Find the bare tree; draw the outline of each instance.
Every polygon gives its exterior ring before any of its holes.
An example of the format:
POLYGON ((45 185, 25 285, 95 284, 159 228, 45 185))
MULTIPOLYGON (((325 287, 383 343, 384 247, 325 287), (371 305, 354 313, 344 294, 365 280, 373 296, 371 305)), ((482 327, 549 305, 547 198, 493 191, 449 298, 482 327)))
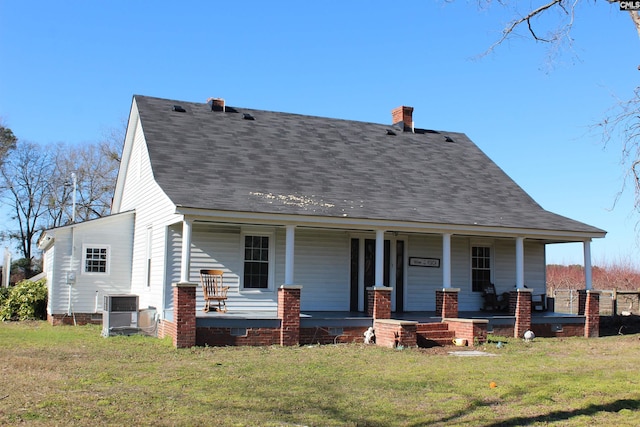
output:
POLYGON ((27 142, 18 142, 15 149, 0 167, 0 172, 2 179, 2 196, 11 213, 12 222, 17 228, 7 232, 9 238, 18 242, 17 248, 25 259, 32 260, 34 256, 32 252, 34 240, 43 228, 42 220, 47 211, 47 203, 50 188, 49 179, 53 171, 53 164, 50 152, 46 149, 36 144, 27 142))
POLYGON ((117 168, 119 167, 126 131, 128 124, 127 119, 123 119, 118 127, 113 127, 104 132, 102 140, 99 142, 100 150, 103 156, 111 161, 116 168, 115 174, 117 178, 117 168))
POLYGON ((107 140, 98 143, 86 145, 79 147, 60 144, 54 149, 54 172, 50 179, 51 190, 48 204, 50 222, 47 227, 55 227, 71 223, 73 216, 73 192, 76 191, 75 220, 80 222, 101 217, 109 214, 119 165, 119 159, 116 155, 111 141, 107 140))
POLYGON ((640 212, 640 87, 636 87, 633 97, 627 100, 619 100, 617 104, 609 111, 609 113, 596 127, 602 135, 605 146, 611 143, 613 139, 618 140, 617 136, 621 135, 622 146, 621 151, 620 164, 624 171, 624 175, 625 179, 616 199, 615 204, 626 189, 626 186, 629 182, 633 188, 635 196, 634 203, 634 207, 637 212, 640 212))
POLYGON ((77 216, 78 221, 82 221, 107 215, 110 211, 112 198, 119 165, 112 157, 108 157, 109 147, 104 143, 87 146, 77 150, 77 174, 79 186, 78 193, 79 200, 77 216))
POLYGON ((48 220, 45 228, 53 228, 65 225, 71 223, 73 216, 72 210, 73 208, 73 194, 74 188, 72 175, 75 169, 74 154, 65 144, 59 144, 52 150, 53 160, 53 171, 49 179, 50 190, 47 204, 48 220))

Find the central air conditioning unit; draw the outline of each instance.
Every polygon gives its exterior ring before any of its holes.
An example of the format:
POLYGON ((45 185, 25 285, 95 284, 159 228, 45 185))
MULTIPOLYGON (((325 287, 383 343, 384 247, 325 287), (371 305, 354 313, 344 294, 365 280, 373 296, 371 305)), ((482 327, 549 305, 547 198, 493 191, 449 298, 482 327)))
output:
POLYGON ((103 326, 102 335, 106 337, 116 335, 130 335, 138 332, 138 295, 107 295, 104 297, 103 314, 103 326))

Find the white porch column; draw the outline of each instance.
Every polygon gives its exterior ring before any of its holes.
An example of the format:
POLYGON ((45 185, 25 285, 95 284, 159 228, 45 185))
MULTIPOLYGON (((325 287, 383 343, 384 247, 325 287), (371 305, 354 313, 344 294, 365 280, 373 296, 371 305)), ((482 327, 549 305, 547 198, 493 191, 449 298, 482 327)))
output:
POLYGON ((295 235, 295 225, 286 225, 286 237, 285 260, 285 285, 294 285, 294 257, 295 235))
POLYGON ((188 283, 190 279, 190 250, 192 235, 192 227, 193 221, 191 220, 183 219, 182 241, 181 262, 181 266, 180 283, 188 283))
POLYGON ((516 240, 516 289, 523 289, 525 284, 524 283, 524 237, 517 237, 516 240))
POLYGON ((585 284, 586 290, 592 290, 592 276, 591 253, 591 240, 587 240, 583 242, 584 256, 584 266, 585 284))
POLYGON ((384 286, 384 230, 376 230, 376 252, 375 275, 375 286, 384 286))
POLYGON ((451 288, 451 233, 446 233, 442 235, 443 239, 442 266, 443 282, 443 288, 451 288))

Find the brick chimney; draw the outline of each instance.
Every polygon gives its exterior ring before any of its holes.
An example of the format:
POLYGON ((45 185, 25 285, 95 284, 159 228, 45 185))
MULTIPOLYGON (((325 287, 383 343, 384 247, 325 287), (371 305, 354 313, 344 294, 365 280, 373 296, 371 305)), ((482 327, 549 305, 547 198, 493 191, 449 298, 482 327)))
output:
POLYGON ((220 111, 224 112, 225 110, 225 100, 221 98, 208 98, 207 101, 211 108, 211 111, 220 111))
POLYGON ((413 131, 413 118, 412 120, 413 107, 404 106, 400 106, 392 110, 392 125, 402 124, 404 131, 413 131))

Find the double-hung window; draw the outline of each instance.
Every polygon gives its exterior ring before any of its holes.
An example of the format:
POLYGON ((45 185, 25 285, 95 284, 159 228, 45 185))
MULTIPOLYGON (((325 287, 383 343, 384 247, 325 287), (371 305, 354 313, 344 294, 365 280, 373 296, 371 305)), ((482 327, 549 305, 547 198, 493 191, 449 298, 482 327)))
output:
POLYGON ((110 253, 109 246, 103 245, 83 245, 83 257, 82 261, 83 265, 82 273, 93 274, 109 274, 109 261, 110 253))
POLYGON ((472 277, 472 289, 474 292, 478 292, 482 291, 485 284, 491 283, 491 246, 472 246, 471 251, 471 259, 472 263, 471 267, 472 277))
POLYGON ((243 261, 243 288, 247 290, 263 290, 270 289, 273 281, 273 253, 272 255, 273 236, 269 234, 254 234, 245 233, 242 238, 244 256, 243 261))

